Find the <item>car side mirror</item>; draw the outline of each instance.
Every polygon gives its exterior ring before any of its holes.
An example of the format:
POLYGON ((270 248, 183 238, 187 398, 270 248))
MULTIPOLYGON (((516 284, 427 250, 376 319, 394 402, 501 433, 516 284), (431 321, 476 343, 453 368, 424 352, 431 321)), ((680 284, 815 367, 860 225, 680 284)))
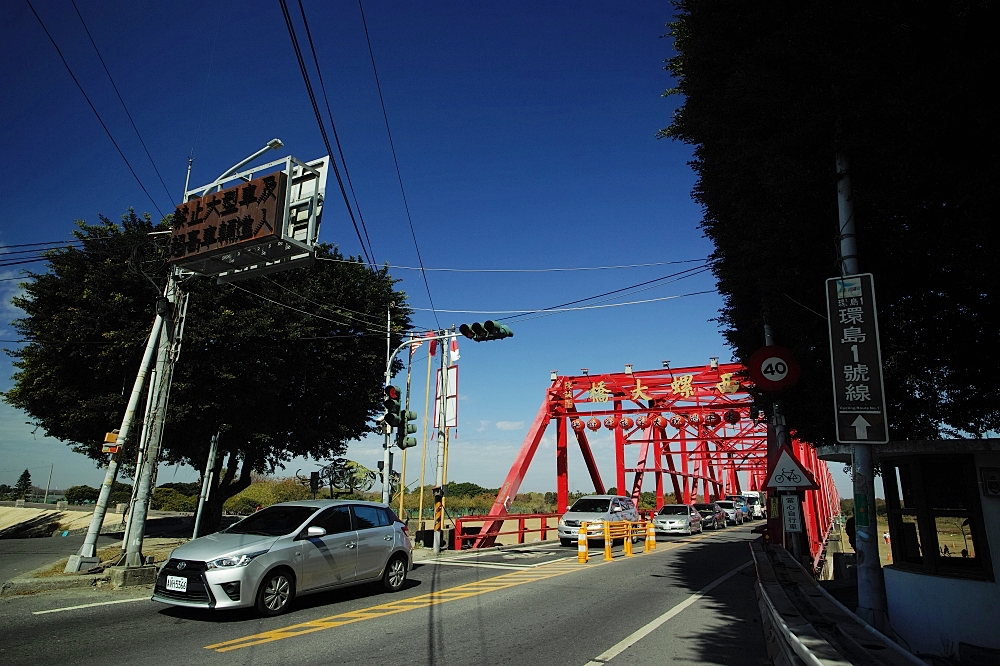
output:
POLYGON ((306 538, 316 538, 325 536, 327 532, 324 528, 317 526, 311 526, 307 528, 306 538))

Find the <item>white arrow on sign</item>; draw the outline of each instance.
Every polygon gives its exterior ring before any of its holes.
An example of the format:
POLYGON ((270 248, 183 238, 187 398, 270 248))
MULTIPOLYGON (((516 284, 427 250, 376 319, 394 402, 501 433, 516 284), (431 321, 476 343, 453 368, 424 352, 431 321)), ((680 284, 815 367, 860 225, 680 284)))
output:
POLYGON ((856 439, 860 440, 864 440, 868 439, 867 430, 871 425, 864 417, 859 415, 851 425, 856 429, 856 439))

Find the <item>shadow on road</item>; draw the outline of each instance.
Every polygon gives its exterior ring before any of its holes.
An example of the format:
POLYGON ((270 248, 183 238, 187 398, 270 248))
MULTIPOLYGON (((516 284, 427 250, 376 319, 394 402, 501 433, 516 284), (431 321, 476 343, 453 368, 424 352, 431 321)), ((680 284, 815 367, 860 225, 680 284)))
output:
MULTIPOLYGON (((689 650, 690 660, 697 663, 750 665, 767 663, 767 655, 754 586, 756 571, 751 565, 711 590, 697 602, 702 611, 707 611, 711 616, 698 628, 675 624, 674 635, 689 650)), ((675 551, 670 569, 649 574, 651 578, 663 580, 655 585, 668 585, 695 593, 750 559, 749 535, 742 531, 726 537, 698 540, 675 551)), ((675 542, 686 542, 687 538, 668 540, 675 542)))
MULTIPOLYGON (((350 610, 342 607, 343 603, 361 599, 372 600, 376 603, 383 603, 400 598, 399 593, 393 594, 382 592, 376 582, 302 596, 294 599, 288 612, 273 619, 280 621, 282 625, 287 624, 287 619, 295 619, 297 613, 317 608, 321 608, 333 615, 350 610)), ((175 606, 166 606, 158 613, 163 616, 177 618, 183 620, 222 624, 246 622, 256 620, 264 620, 251 608, 213 610, 175 606)), ((400 592, 411 590, 421 585, 421 581, 408 578, 400 592)))

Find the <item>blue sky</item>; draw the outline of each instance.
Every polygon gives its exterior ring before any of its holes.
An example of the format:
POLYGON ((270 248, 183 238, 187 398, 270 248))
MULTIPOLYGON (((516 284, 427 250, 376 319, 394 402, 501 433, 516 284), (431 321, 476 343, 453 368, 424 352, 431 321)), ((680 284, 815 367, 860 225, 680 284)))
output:
MULTIPOLYGON (((705 258, 712 247, 699 231, 700 209, 691 201, 690 147, 654 138, 656 130, 668 124, 678 100, 660 96, 673 83, 662 67, 672 52, 670 39, 660 39, 671 11, 665 2, 595 3, 410 3, 370 1, 365 12, 399 164, 425 266, 461 268, 545 268, 657 263, 705 258)), ((31 0, 159 209, 167 214, 180 198, 189 153, 194 152, 193 184, 205 183, 276 136, 286 144, 281 153, 309 160, 326 154, 277 3, 220 1, 155 3, 76 1, 166 184, 166 191, 147 159, 71 5, 51 0, 31 0)), ((713 321, 722 301, 715 292, 639 305, 564 313, 513 323, 515 337, 498 343, 461 342, 459 430, 450 450, 450 479, 499 486, 541 402, 551 369, 574 375, 584 366, 595 372, 658 367, 667 358, 676 366, 704 364, 710 356, 731 357, 713 321)), ((156 214, 68 74, 26 3, 9 7, 0 34, 3 87, 0 116, 5 158, 0 166, 7 214, 0 222, 0 246, 69 238, 73 219, 116 218, 130 206, 156 214)), ((335 121, 377 261, 400 266, 417 266, 357 3, 304 1, 335 121)), ((551 306, 668 275, 679 267, 662 265, 614 270, 510 274, 430 272, 428 279, 436 308, 448 310, 522 310, 551 306)), ((10 483, 27 466, 38 480, 54 464, 53 484, 98 483, 102 474, 92 463, 24 424, 27 416, 0 404, 0 483, 10 483)), ((330 190, 320 238, 354 255, 361 248, 337 192, 330 190)), ((418 326, 436 326, 419 272, 394 268, 410 298, 418 326)), ((628 301, 714 290, 713 277, 704 273, 618 299, 628 301)), ((555 490, 552 436, 548 436, 522 489, 555 490)), ((0 281, 0 338, 11 339, 13 281, 0 281)), ((373 467, 382 452, 375 440, 352 443, 347 456, 373 467)), ((413 406, 422 414, 426 356, 416 354, 413 406)), ((570 488, 586 490, 586 474, 578 454, 570 454, 570 488)), ((613 477, 611 442, 598 439, 596 455, 606 479, 613 477)), ((490 318, 486 314, 439 313, 442 326, 490 318)), ((159 481, 196 479, 195 470, 164 468, 159 481)), ((10 360, 1 359, 0 390, 10 387, 10 360)), ((314 468, 311 461, 295 460, 287 472, 314 468)), ((410 455, 408 482, 419 471, 410 455)))

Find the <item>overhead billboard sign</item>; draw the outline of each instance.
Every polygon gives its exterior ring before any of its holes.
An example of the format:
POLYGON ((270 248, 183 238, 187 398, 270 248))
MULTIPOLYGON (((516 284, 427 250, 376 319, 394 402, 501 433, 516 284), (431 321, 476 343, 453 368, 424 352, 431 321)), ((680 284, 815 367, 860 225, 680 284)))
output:
POLYGON ((853 276, 827 279, 826 288, 834 394, 837 440, 842 443, 888 443, 888 434, 882 368, 873 280, 872 274, 860 274, 853 276))
POLYGON ((279 171, 221 191, 192 199, 175 207, 170 248, 171 261, 182 266, 203 264, 204 260, 232 251, 242 245, 257 244, 281 238, 288 175, 279 171))

